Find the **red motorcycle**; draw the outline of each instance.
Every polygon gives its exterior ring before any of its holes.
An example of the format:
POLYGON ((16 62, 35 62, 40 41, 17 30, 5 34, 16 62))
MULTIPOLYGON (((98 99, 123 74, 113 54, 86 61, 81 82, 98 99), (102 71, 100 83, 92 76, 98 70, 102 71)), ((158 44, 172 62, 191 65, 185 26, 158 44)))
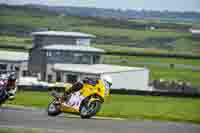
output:
POLYGON ((10 74, 2 76, 1 74, 0 81, 0 105, 4 103, 7 100, 12 100, 16 97, 15 96, 17 90, 16 83, 16 78, 15 74, 12 73, 10 74))

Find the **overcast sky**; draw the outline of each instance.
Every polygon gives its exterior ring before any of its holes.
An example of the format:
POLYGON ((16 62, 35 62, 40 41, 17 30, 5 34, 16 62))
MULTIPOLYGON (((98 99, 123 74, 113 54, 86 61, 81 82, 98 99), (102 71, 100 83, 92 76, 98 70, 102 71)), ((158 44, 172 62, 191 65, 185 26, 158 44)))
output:
POLYGON ((161 10, 180 11, 196 11, 200 12, 200 0, 0 0, 0 3, 17 4, 26 4, 30 3, 35 4, 44 4, 54 6, 59 6, 57 5, 66 6, 80 6, 91 7, 108 8, 112 8, 119 9, 117 8, 126 9, 142 9, 157 10, 161 10))

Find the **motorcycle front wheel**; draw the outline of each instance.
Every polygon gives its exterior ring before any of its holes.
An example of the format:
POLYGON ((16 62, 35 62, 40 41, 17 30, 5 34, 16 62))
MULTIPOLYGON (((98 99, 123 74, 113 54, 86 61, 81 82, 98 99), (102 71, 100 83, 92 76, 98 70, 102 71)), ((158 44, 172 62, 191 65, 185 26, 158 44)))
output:
POLYGON ((4 89, 0 89, 0 105, 4 103, 8 98, 8 97, 5 90, 4 89))
POLYGON ((53 100, 48 106, 48 107, 47 111, 49 116, 56 116, 60 114, 61 113, 60 108, 59 106, 61 105, 56 104, 56 100, 53 100))
POLYGON ((80 114, 81 118, 86 119, 88 119, 94 116, 100 111, 101 105, 102 103, 100 101, 96 100, 94 101, 93 101, 89 103, 87 103, 87 102, 82 104, 80 108, 80 114))

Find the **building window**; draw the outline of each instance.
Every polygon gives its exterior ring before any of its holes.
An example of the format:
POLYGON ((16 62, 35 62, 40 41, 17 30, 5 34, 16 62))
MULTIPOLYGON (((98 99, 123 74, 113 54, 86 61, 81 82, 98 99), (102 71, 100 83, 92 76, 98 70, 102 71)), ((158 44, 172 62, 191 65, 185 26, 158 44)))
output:
POLYGON ((53 76, 49 74, 48 77, 48 82, 52 82, 52 78, 53 76))
POLYGON ((81 58, 83 55, 84 54, 75 53, 73 56, 73 63, 77 64, 81 63, 81 58))
POLYGON ((73 84, 76 82, 77 82, 77 77, 78 79, 77 75, 73 75, 69 74, 67 76, 67 82, 73 84))
POLYGON ((13 65, 11 63, 10 68, 11 72, 13 69, 13 65))
POLYGON ((99 64, 100 62, 100 56, 95 55, 94 57, 93 55, 93 64, 99 64))
POLYGON ((7 70, 7 64, 0 64, 0 70, 7 70))
POLYGON ((84 64, 90 64, 90 56, 86 55, 82 56, 82 58, 81 63, 84 64))
POLYGON ((68 63, 72 63, 73 59, 73 54, 69 52, 65 52, 64 55, 63 61, 64 61, 68 63))
POLYGON ((74 57, 80 57, 84 55, 80 53, 74 53, 74 57))
POLYGON ((51 57, 52 56, 52 52, 51 51, 47 51, 47 53, 46 51, 47 57, 51 57))
POLYGON ((90 45, 90 39, 77 39, 76 42, 77 45, 90 45))
POLYGON ((22 72, 22 76, 24 77, 28 76, 28 71, 23 70, 25 71, 22 72))
POLYGON ((55 52, 56 56, 60 56, 61 54, 61 52, 59 51, 57 51, 55 52))
POLYGON ((61 82, 61 72, 57 72, 56 75, 56 80, 57 82, 61 82))

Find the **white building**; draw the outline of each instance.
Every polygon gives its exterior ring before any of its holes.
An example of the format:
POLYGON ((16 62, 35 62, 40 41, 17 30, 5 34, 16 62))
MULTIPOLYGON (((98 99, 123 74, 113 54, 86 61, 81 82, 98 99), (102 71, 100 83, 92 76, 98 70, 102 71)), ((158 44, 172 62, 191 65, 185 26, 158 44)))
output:
POLYGON ((200 36, 200 28, 196 29, 192 28, 189 30, 191 32, 193 37, 196 38, 198 38, 199 40, 200 36))
POLYGON ((60 79, 64 82, 74 82, 78 80, 84 79, 86 77, 92 77, 96 78, 100 77, 104 75, 109 75, 113 80, 112 90, 113 89, 124 89, 143 90, 149 90, 150 92, 150 88, 148 87, 149 79, 149 70, 145 68, 133 67, 124 67, 116 65, 96 64, 91 65, 83 64, 55 64, 53 70, 52 74, 54 75, 58 72, 62 74, 62 79, 60 79))
POLYGON ((28 53, 22 52, 6 51, 0 51, 0 73, 5 73, 14 71, 18 70, 18 76, 23 76, 27 75, 28 71, 28 53))

